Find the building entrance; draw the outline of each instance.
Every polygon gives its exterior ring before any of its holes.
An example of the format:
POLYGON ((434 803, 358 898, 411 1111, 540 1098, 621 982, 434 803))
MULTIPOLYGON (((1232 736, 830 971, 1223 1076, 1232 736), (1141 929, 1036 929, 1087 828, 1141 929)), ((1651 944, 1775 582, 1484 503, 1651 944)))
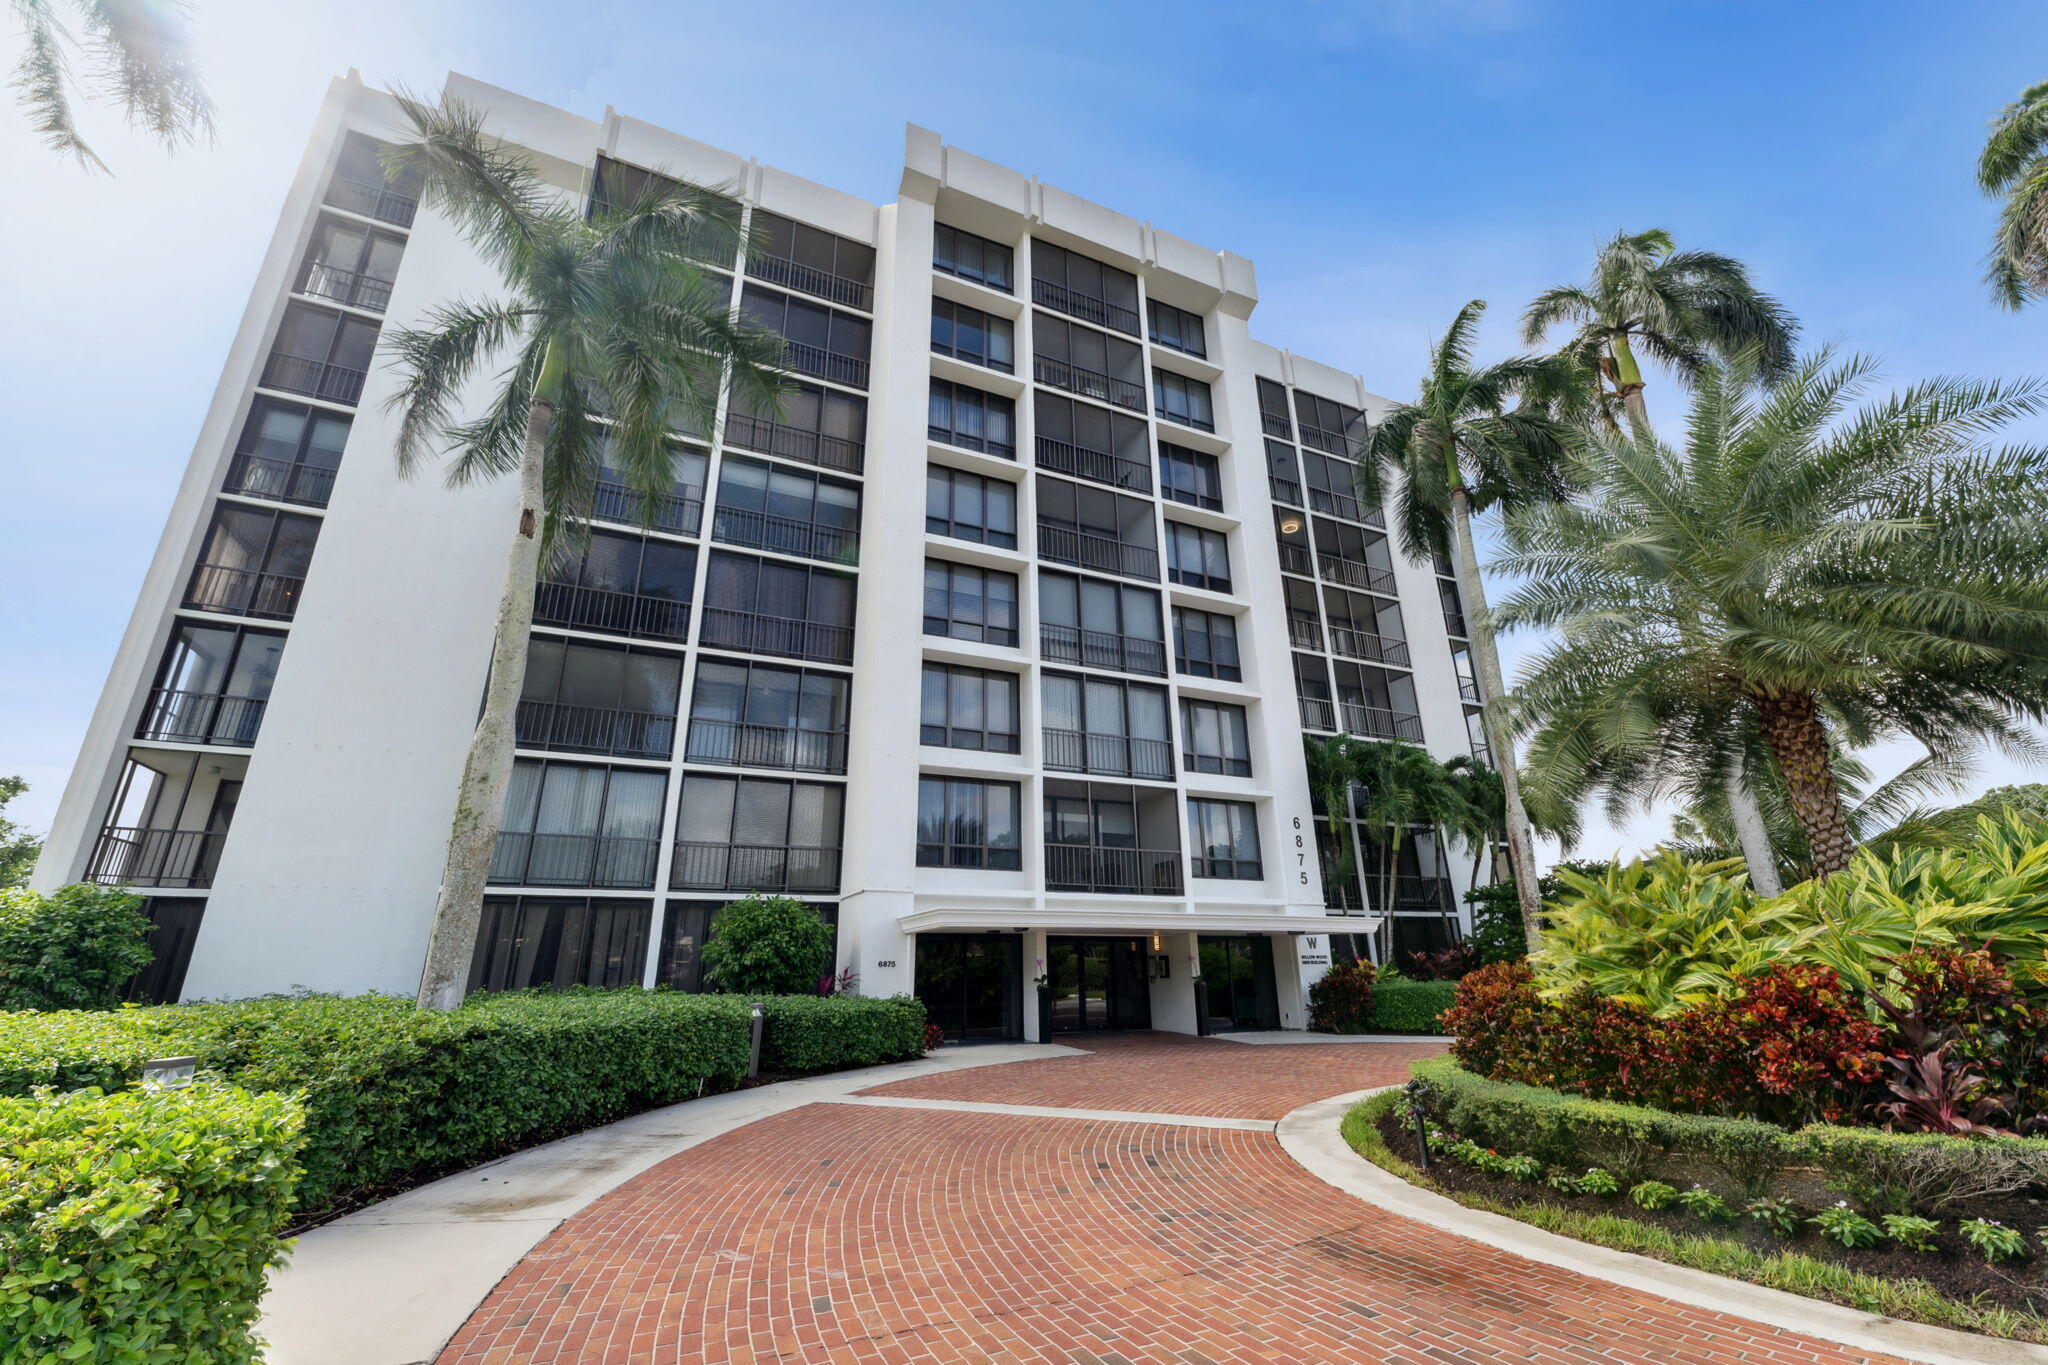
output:
POLYGON ((1022 1039, 1022 942, 1016 934, 921 934, 917 935, 914 993, 925 1006, 928 1022, 939 1025, 947 1043, 1022 1039))
POLYGON ((1277 1029, 1279 1025, 1271 940, 1265 935, 1220 936, 1203 935, 1198 939, 1201 976, 1207 992, 1208 1026, 1209 1032, 1277 1029))
POLYGON ((1149 1028, 1151 1023, 1146 940, 1141 938, 1049 937, 1047 972, 1051 993, 1051 1029, 1055 1032, 1149 1028))

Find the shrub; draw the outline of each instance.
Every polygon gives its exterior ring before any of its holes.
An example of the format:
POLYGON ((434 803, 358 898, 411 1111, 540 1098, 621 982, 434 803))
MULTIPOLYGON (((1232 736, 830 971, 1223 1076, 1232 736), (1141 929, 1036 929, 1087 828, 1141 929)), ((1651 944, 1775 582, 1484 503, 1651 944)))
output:
POLYGON ((140 911, 141 900, 123 890, 78 883, 46 896, 24 889, 0 890, 0 1010, 108 1009, 118 1004, 124 983, 153 960, 147 941, 152 924, 140 911))
POLYGON ((285 1258, 276 1234, 291 1210, 302 1115, 293 1098, 203 1082, 175 1091, 146 1088, 106 1094, 94 1089, 0 1098, 0 1352, 7 1361, 254 1362, 260 1352, 252 1333, 267 1271, 285 1258))
POLYGON ((1911 1215, 1887 1214, 1880 1219, 1885 1236, 1904 1249, 1927 1254, 1936 1250, 1933 1238, 1939 1232, 1940 1224, 1935 1220, 1911 1215))
POLYGON ((1668 1206, 1678 1198, 1679 1192, 1671 1185, 1657 1180, 1645 1180, 1633 1186, 1629 1191, 1630 1200, 1647 1211, 1658 1211, 1668 1206))
POLYGON ((1365 1031, 1374 1007, 1376 972, 1370 961, 1355 957, 1348 961, 1335 962, 1308 990, 1310 1025, 1313 1030, 1328 1033, 1356 1033, 1365 1031))
POLYGON ((1959 1227, 1966 1240, 1984 1259, 1993 1263, 2024 1257, 2028 1248, 2022 1233, 1995 1220, 1973 1218, 1961 1221, 1959 1227))
POLYGON ((1442 1030, 1442 1017, 1455 1003, 1457 982, 1449 980, 1419 980, 1397 979, 1378 983, 1372 1009, 1364 1031, 1378 1033, 1439 1034, 1442 1030))
POLYGON ((923 1055, 925 1035, 925 1012, 923 1004, 912 997, 868 998, 854 996, 812 997, 788 996, 764 999, 763 1066, 776 1070, 811 1071, 903 1060, 923 1055))
POLYGON ((1451 1051, 1458 1062, 1473 1073, 1491 1078, 1527 1074, 1538 1059, 1537 1023, 1543 1006, 1534 989, 1532 972, 1524 962, 1508 962, 1486 967, 1467 975, 1455 987, 1453 1007, 1440 1018, 1440 1026, 1455 1036, 1451 1051))
POLYGON ((1900 1213, 1948 1213, 1973 1200, 2013 1193, 2048 1176, 2048 1140, 2011 1138, 1966 1140, 1937 1134, 1910 1134, 1847 1126, 1809 1125, 1794 1136, 1805 1159, 1819 1169, 1828 1188, 1872 1209, 1900 1213))
POLYGON ((831 965, 832 933, 816 910, 790 897, 754 894, 728 904, 715 914, 703 953, 705 979, 712 988, 726 993, 762 996, 813 994, 831 965))
POLYGON ((1455 981, 1483 964, 1478 951, 1468 940, 1451 944, 1439 950, 1412 952, 1405 955, 1405 976, 1412 981, 1455 981))
POLYGON ((1909 1015, 1935 1045, 1948 1040, 1953 1059, 1983 1076, 1986 1090, 2021 1133, 2048 1129, 2048 1007, 2024 994, 2009 961, 1985 948, 1919 947, 1897 956, 1891 964, 1891 977, 1906 1002, 1901 1010, 1885 1004, 1886 1013, 1909 1015))
POLYGON ((1596 1167, 1590 1167, 1576 1181, 1579 1190, 1583 1193, 1605 1196, 1617 1195, 1621 1189, 1621 1182, 1612 1172, 1596 1167))
POLYGON ((1712 1222, 1732 1220, 1736 1213, 1719 1194, 1698 1184, 1678 1193, 1676 1203, 1703 1221, 1712 1222))
POLYGON ((1882 1234, 1877 1224, 1855 1211, 1845 1202, 1839 1202, 1808 1220, 1818 1228, 1820 1235, 1848 1249, 1872 1246, 1881 1240, 1882 1234))
POLYGON ((1744 1207, 1743 1214, 1765 1226, 1779 1236, 1790 1237, 1797 1233, 1805 1217, 1794 1201, 1781 1197, 1765 1196, 1750 1200, 1744 1207))

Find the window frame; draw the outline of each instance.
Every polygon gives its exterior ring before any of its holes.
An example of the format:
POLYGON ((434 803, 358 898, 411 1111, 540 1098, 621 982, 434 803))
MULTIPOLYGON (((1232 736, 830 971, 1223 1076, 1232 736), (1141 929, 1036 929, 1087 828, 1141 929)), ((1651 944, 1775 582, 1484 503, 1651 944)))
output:
POLYGON ((927 463, 925 530, 927 534, 1008 549, 1018 548, 1019 486, 1015 481, 936 463, 927 463), (972 481, 980 485, 978 490, 984 514, 980 525, 961 520, 957 513, 961 481, 972 481), (1009 530, 993 529, 986 525, 991 487, 1006 490, 995 501, 1007 500, 1010 522, 1009 530), (941 483, 944 487, 946 504, 943 517, 933 511, 934 492, 941 483))
POLYGON ((927 556, 925 560, 923 635, 1015 648, 1020 642, 1022 604, 1021 581, 1017 573, 927 556), (990 621, 988 585, 991 580, 1007 580, 1010 588, 1010 624, 1006 627, 990 621), (979 621, 963 619, 956 613, 963 596, 960 585, 964 578, 978 580, 979 621), (939 617, 931 612, 933 586, 932 576, 935 569, 944 572, 947 614, 939 617), (933 629, 933 622, 941 622, 945 629, 933 629), (972 634, 961 633, 970 628, 978 633, 972 634))
POLYGON ((984 871, 1022 871, 1023 821, 1022 785, 1018 781, 920 773, 918 781, 918 803, 914 827, 916 866, 984 871), (972 843, 949 837, 958 832, 962 816, 954 814, 954 793, 973 788, 979 797, 980 812, 978 818, 982 826, 983 840, 972 843), (991 836, 996 832, 988 814, 987 789, 1006 790, 1010 803, 1010 842, 997 842, 991 836), (926 840, 926 793, 935 787, 940 793, 940 818, 946 826, 937 832, 950 836, 942 840, 926 840), (961 855, 971 853, 971 859, 961 855))
POLYGON ((1021 754, 1023 674, 997 669, 986 669, 935 660, 925 660, 921 672, 919 736, 921 746, 977 752, 1021 754), (984 723, 979 729, 955 725, 955 683, 970 678, 984 689, 981 706, 984 723), (987 688, 996 685, 1006 690, 1014 731, 1005 731, 988 727, 987 688), (936 725, 929 720, 927 705, 931 700, 930 685, 935 675, 944 679, 944 724, 936 725), (963 743, 958 741, 971 735, 979 742, 963 743))
MULTIPOLYGON (((1264 879, 1263 852, 1256 807, 1253 802, 1205 797, 1188 797, 1188 817, 1191 874, 1195 879, 1259 881, 1264 879), (1231 837, 1223 847, 1230 849, 1230 857, 1217 857, 1205 851, 1215 846, 1202 837, 1209 832, 1208 820, 1211 810, 1225 814, 1231 837), (1239 856, 1248 843, 1251 857, 1239 856)), ((1319 828, 1326 822, 1316 821, 1319 828)))

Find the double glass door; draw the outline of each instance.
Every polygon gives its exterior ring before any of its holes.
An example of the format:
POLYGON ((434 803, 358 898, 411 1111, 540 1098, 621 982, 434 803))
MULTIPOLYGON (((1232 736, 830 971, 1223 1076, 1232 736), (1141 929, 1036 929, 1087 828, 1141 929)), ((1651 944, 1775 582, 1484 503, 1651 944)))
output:
POLYGON ((1022 1038, 1022 942, 1015 934, 919 934, 916 940, 915 995, 925 1006, 928 1020, 940 1026, 946 1042, 993 1041, 1022 1038))
POLYGON ((1210 1031, 1278 1029, 1279 1025, 1271 939, 1263 935, 1203 936, 1198 939, 1201 976, 1207 992, 1208 1027, 1210 1031))
POLYGON ((1054 1032, 1150 1028, 1150 1019, 1146 940, 1139 938, 1055 937, 1048 940, 1047 974, 1051 991, 1051 1027, 1054 1032))

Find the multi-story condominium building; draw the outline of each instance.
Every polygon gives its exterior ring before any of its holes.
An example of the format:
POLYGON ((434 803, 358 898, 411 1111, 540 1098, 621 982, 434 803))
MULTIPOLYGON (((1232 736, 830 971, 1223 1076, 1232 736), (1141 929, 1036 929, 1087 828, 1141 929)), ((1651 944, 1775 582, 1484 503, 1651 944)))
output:
MULTIPOLYGON (((474 985, 700 984, 700 949, 717 908, 750 889, 790 894, 821 908, 863 993, 917 992, 952 1038, 1039 1036, 1036 981, 1049 980, 1052 1029, 1303 1027, 1306 986, 1383 910, 1397 951, 1434 945, 1453 932, 1468 874, 1423 831, 1404 841, 1389 907, 1370 830, 1340 862, 1305 777, 1303 731, 1412 739, 1441 757, 1475 752, 1477 702, 1447 567, 1404 558, 1353 491, 1352 466, 1375 404, 1360 378, 1252 340, 1254 268, 909 129, 899 200, 877 206, 610 112, 598 123, 454 76, 447 86, 578 205, 664 175, 729 189, 744 202, 754 243, 728 266, 733 307, 784 334, 794 387, 778 411, 729 410, 713 432, 678 432, 673 494, 648 517, 619 485, 599 485, 586 547, 543 571, 518 722, 518 751, 475 959, 474 985)), ((460 767, 482 697, 514 487, 399 477, 379 331, 453 296, 490 296, 494 274, 455 231, 380 168, 395 107, 350 73, 325 103, 37 872, 44 888, 80 879, 137 887, 157 925, 158 962, 132 988, 138 998, 216 997, 292 989, 412 991, 418 979, 460 767)))

